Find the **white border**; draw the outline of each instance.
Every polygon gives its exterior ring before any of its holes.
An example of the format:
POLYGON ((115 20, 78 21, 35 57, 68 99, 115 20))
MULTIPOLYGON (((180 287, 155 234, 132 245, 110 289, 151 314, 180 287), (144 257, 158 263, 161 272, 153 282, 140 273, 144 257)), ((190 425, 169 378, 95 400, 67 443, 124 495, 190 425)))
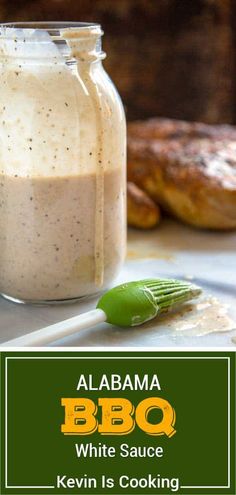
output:
MULTIPOLYGON (((36 360, 34 359, 42 360, 46 359, 47 360, 78 359, 82 360, 89 359, 107 359, 117 360, 121 359, 144 360, 148 359, 155 360, 163 359, 178 360, 178 359, 185 360, 189 359, 202 360, 226 360, 228 364, 228 372, 227 376, 228 380, 228 456, 227 485, 219 486, 189 486, 181 485, 179 489, 227 489, 231 487, 230 479, 231 475, 230 456, 230 382, 230 357, 210 356, 205 357, 201 356, 133 356, 57 356, 15 356, 11 357, 9 356, 5 358, 5 489, 55 489, 55 485, 35 486, 22 486, 8 485, 8 456, 7 433, 8 428, 7 417, 7 402, 8 398, 7 389, 7 382, 8 374, 7 372, 8 360, 36 360)), ((97 348, 91 352, 98 352, 97 348)), ((47 351, 56 351, 52 348, 47 351)), ((120 353, 124 351, 123 349, 119 349, 120 353)), ((138 347, 138 352, 143 352, 143 350, 141 351, 138 347)), ((118 350, 113 348, 112 350, 116 351, 118 350)), ((28 350, 32 352, 32 349, 28 350)), ((137 353, 137 350, 133 351, 137 353)), ((64 353, 65 349, 63 349, 64 353)), ((73 349, 74 353, 75 349, 73 349)))

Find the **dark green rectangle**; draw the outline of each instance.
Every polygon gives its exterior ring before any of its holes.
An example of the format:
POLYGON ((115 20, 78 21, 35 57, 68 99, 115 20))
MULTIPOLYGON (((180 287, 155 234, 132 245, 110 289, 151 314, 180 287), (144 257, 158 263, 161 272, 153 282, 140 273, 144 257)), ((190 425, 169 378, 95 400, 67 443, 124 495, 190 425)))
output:
POLYGON ((34 494, 73 493, 88 494, 97 493, 126 494, 159 493, 163 495, 171 493, 190 494, 235 494, 235 352, 173 352, 169 353, 141 352, 94 352, 7 352, 1 354, 1 494, 34 494), (123 397, 129 399, 135 406, 144 399, 151 396, 159 396, 169 401, 176 411, 176 433, 171 439, 165 436, 150 436, 137 427, 127 436, 102 436, 97 431, 89 436, 64 436, 59 429, 64 420, 64 409, 61 405, 61 397, 78 397, 82 395, 97 402, 98 397, 123 397), (104 372, 108 375, 115 372, 123 377, 127 374, 157 374, 161 385, 161 391, 87 391, 82 394, 75 390, 80 373, 93 374, 97 381, 104 372), (116 448, 118 453, 121 444, 126 443, 130 446, 160 446, 165 450, 163 459, 147 458, 122 458, 118 455, 114 458, 76 459, 75 444, 88 443, 96 444, 103 443, 116 448), (121 488, 119 482, 120 476, 144 478, 149 474, 157 478, 180 479, 180 487, 177 492, 172 488, 121 488), (70 477, 82 477, 85 473, 90 477, 95 477, 98 483, 97 488, 72 489, 56 488, 26 488, 33 486, 55 486, 56 476, 64 474, 70 477), (115 488, 104 489, 99 485, 102 473, 115 479, 115 488), (4 413, 7 407, 7 419, 4 413))

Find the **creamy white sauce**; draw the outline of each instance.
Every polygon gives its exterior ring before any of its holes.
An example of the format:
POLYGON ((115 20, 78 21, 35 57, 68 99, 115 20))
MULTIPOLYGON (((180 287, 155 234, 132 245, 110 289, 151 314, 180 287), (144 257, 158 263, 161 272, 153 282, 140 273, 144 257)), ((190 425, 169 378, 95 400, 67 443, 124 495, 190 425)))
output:
POLYGON ((96 169, 95 221, 95 247, 94 251, 95 261, 95 284, 99 287, 103 286, 104 276, 104 139, 105 131, 103 107, 103 95, 100 91, 91 74, 91 62, 95 61, 97 58, 103 58, 103 54, 99 57, 96 49, 96 45, 102 33, 100 27, 87 27, 78 29, 74 28, 61 30, 61 36, 66 42, 70 50, 70 56, 76 60, 78 65, 78 72, 83 83, 87 90, 92 101, 95 117, 95 128, 96 132, 95 139, 96 147, 94 151, 97 158, 96 169))
MULTIPOLYGON (((27 221, 29 225, 29 232, 34 231, 37 218, 33 206, 40 208, 39 217, 42 212, 43 200, 34 205, 34 184, 51 185, 51 192, 47 196, 47 200, 51 198, 51 209, 48 213, 51 223, 51 231, 43 239, 41 231, 40 238, 47 247, 49 243, 48 235, 53 236, 54 219, 67 212, 69 205, 65 200, 61 187, 61 201, 56 211, 53 199, 58 188, 58 184, 68 180, 77 183, 81 177, 81 191, 89 175, 91 184, 95 182, 95 193, 89 195, 89 187, 79 195, 85 197, 87 192, 87 204, 82 212, 81 197, 73 204, 80 223, 93 222, 94 237, 91 242, 94 255, 93 272, 95 291, 106 283, 107 255, 107 246, 109 234, 108 213, 117 233, 110 256, 123 258, 125 249, 125 148, 125 120, 122 106, 116 92, 107 75, 96 60, 104 57, 98 46, 101 28, 92 26, 84 29, 74 28, 61 31, 61 36, 66 42, 67 57, 73 59, 74 63, 68 65, 61 50, 48 33, 35 30, 1 28, 0 47, 0 83, 1 87, 0 100, 0 173, 9 186, 13 183, 12 179, 18 179, 22 189, 26 178, 32 199, 27 212, 27 221), (107 201, 106 184, 108 175, 113 177, 119 188, 115 197, 107 201), (121 222, 117 222, 118 211, 121 222)), ((9 216, 12 209, 11 202, 8 202, 5 208, 5 217, 1 217, 2 242, 6 242, 6 230, 9 234, 9 216)), ((60 233, 60 246, 69 247, 69 242, 65 227, 60 233)), ((1 250, 0 262, 4 267, 10 249, 1 250)), ((22 258, 28 256, 26 246, 22 245, 21 259, 16 259, 17 267, 22 263, 22 258)), ((67 228, 72 228, 73 219, 70 215, 67 228)), ((8 195, 13 196, 14 186, 11 193, 7 187, 8 195)), ((75 232, 71 232, 72 238, 78 238, 75 232)), ((66 275, 71 276, 73 261, 71 259, 71 271, 66 275)), ((19 204, 17 214, 22 214, 19 204)), ((29 278, 28 286, 34 285, 29 278)), ((15 223, 21 225, 15 216, 15 223)), ((32 266, 37 261, 32 259, 32 266)), ((83 291, 83 284, 79 287, 83 291)), ((81 246, 83 241, 80 236, 81 246)))
POLYGON ((232 320, 228 314, 229 306, 230 305, 221 303, 216 297, 208 296, 203 296, 195 303, 189 303, 185 305, 179 310, 164 317, 166 326, 178 335, 185 336, 200 336, 216 332, 225 332, 234 330, 236 327, 236 322, 232 320))

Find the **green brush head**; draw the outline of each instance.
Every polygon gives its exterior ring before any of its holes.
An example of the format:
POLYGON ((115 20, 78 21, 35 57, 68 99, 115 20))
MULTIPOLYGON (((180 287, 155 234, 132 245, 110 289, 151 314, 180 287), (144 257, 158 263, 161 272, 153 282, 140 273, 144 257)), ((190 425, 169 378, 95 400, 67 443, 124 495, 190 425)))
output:
POLYGON ((161 313, 170 311, 173 308, 196 297, 201 294, 201 289, 194 285, 184 281, 165 279, 147 279, 145 280, 130 282, 120 285, 110 290, 101 297, 98 302, 97 308, 102 309, 106 314, 108 323, 123 327, 135 326, 140 325, 154 318, 161 313))

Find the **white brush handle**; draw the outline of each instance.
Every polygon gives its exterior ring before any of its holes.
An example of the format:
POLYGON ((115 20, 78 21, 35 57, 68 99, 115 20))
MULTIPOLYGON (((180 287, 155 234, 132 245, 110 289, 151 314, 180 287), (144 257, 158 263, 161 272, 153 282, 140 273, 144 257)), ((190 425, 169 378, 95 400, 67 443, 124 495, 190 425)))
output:
POLYGON ((74 334, 81 330, 94 326, 99 323, 106 322, 106 315, 104 311, 100 309, 96 309, 85 313, 57 323, 53 324, 30 333, 17 338, 13 339, 1 344, 1 346, 7 347, 36 346, 34 345, 42 346, 64 337, 74 334))

